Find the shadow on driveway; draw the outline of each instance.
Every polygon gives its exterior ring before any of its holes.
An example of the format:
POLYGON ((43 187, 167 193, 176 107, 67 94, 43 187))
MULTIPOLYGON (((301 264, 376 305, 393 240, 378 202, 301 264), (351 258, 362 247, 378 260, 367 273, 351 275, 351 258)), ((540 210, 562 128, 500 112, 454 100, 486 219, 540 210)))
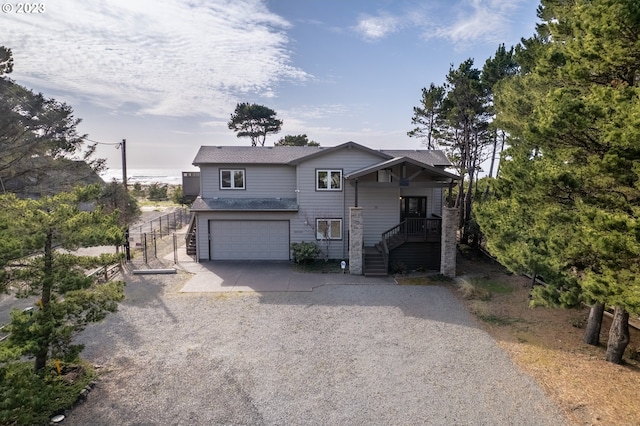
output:
POLYGON ((334 273, 307 273, 295 271, 292 263, 288 261, 208 261, 199 263, 186 261, 181 261, 178 267, 195 275, 182 287, 182 292, 257 292, 308 292, 318 287, 326 285, 397 285, 393 277, 368 277, 355 275, 334 273))

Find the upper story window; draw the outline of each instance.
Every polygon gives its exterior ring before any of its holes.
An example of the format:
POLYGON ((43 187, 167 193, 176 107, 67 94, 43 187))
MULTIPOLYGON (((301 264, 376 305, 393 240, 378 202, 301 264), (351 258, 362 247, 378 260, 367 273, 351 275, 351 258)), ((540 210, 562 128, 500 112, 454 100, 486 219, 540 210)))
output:
POLYGON ((342 170, 316 170, 316 190, 327 191, 342 191, 342 170))
POLYGON ((245 171, 241 169, 220 169, 220 189, 245 189, 245 171))

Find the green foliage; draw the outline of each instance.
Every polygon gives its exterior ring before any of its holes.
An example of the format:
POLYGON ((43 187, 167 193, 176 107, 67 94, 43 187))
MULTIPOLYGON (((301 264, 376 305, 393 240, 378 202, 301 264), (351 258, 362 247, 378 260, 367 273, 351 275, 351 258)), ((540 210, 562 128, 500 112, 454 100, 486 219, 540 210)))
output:
POLYGON ((495 182, 493 196, 476 208, 475 212, 491 252, 512 271, 542 274, 549 287, 535 287, 532 304, 570 306, 582 301, 619 306, 632 313, 640 312, 640 281, 637 277, 640 254, 639 214, 640 210, 640 80, 640 13, 636 0, 610 0, 563 2, 544 0, 539 10, 541 21, 537 34, 516 48, 515 56, 521 67, 521 74, 506 79, 496 86, 497 123, 512 135, 511 144, 502 162, 500 179, 495 182))
POLYGON ((136 182, 133 186, 132 189, 132 193, 133 197, 137 198, 144 197, 145 195, 145 191, 140 182, 136 182))
POLYGON ((161 185, 158 183, 153 183, 149 186, 148 193, 148 199, 152 201, 159 201, 168 199, 168 185, 161 185))
POLYGON ((76 186, 78 181, 89 176, 78 176, 78 173, 68 173, 69 169, 77 166, 68 159, 76 159, 86 161, 96 172, 104 168, 104 159, 91 159, 95 151, 95 145, 85 147, 84 136, 77 133, 77 126, 81 121, 73 116, 73 110, 69 105, 45 97, 17 84, 5 75, 12 70, 13 60, 10 49, 0 46, 0 153, 0 175, 2 179, 3 188, 11 192, 28 194, 32 192, 49 194, 59 192, 59 188, 76 186))
POLYGON ((13 69, 13 63, 12 50, 0 45, 0 78, 7 74, 11 73, 13 69))
POLYGON ((309 141, 306 134, 299 135, 287 135, 282 138, 273 144, 275 146, 321 146, 318 142, 313 141, 309 141))
POLYGON ((230 120, 227 124, 229 128, 237 133, 237 137, 249 137, 251 141, 251 146, 264 145, 267 134, 272 133, 278 133, 282 127, 283 121, 276 118, 277 113, 268 107, 256 104, 242 103, 238 103, 230 120))
POLYGON ((431 83, 429 88, 423 88, 422 91, 421 105, 413 108, 414 114, 412 118, 412 124, 417 126, 406 134, 411 137, 417 137, 423 139, 427 149, 434 149, 438 144, 437 142, 440 135, 440 130, 444 120, 443 108, 443 104, 445 96, 445 88, 431 83))
POLYGON ((298 243, 292 243, 291 248, 294 262, 301 264, 308 263, 316 259, 321 253, 319 246, 314 242, 302 242, 298 243))
POLYGON ((93 370, 88 364, 73 364, 61 363, 61 375, 57 374, 56 368, 52 363, 48 365, 44 374, 34 374, 32 367, 29 363, 21 362, 0 365, 0 419, 0 424, 6 425, 19 424, 48 424, 52 414, 59 412, 72 406, 76 401, 80 392, 96 376, 93 370))
POLYGON ((179 187, 176 187, 171 195, 171 199, 175 204, 186 205, 190 205, 191 201, 184 196, 182 186, 177 186, 179 187))
POLYGON ((44 197, 38 200, 21 200, 10 194, 0 195, 0 241, 9 250, 0 252, 0 288, 6 291, 10 286, 18 297, 39 296, 37 307, 29 317, 21 312, 13 312, 11 324, 6 328, 11 334, 1 345, 1 358, 6 360, 11 357, 35 356, 35 370, 41 370, 50 356, 68 360, 75 359, 81 348, 72 344, 72 338, 89 323, 101 320, 108 313, 116 310, 118 301, 123 299, 124 282, 111 282, 103 284, 94 284, 93 278, 87 276, 88 270, 120 261, 121 255, 83 256, 72 255, 72 251, 82 247, 105 245, 120 245, 123 241, 123 233, 119 225, 117 211, 107 215, 99 205, 90 211, 79 210, 83 203, 92 198, 96 201, 100 194, 100 187, 78 188, 75 193, 62 193, 52 197, 44 197))
POLYGON ((117 212, 119 219, 119 225, 125 227, 135 222, 140 217, 141 212, 134 194, 128 192, 121 183, 114 180, 103 187, 99 200, 104 212, 109 213, 117 212))

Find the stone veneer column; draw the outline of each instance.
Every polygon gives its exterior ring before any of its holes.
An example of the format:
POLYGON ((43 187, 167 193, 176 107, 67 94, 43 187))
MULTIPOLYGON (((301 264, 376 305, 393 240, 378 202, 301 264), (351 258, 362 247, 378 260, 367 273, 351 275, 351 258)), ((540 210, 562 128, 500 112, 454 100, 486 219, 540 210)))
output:
POLYGON ((350 207, 350 217, 349 240, 349 273, 355 275, 363 275, 363 226, 362 207, 350 207))
POLYGON ((456 208, 443 207, 442 216, 441 252, 441 261, 440 272, 441 274, 450 278, 454 278, 456 274, 457 235, 458 213, 458 209, 456 208))

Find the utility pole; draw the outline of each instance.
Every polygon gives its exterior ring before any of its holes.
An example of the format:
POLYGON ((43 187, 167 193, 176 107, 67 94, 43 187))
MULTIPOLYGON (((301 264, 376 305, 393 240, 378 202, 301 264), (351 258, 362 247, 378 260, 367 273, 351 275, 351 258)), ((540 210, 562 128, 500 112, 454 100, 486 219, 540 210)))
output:
MULTIPOLYGON (((122 153, 122 162, 123 184, 126 196, 128 194, 127 173, 126 150, 126 139, 123 139, 121 145, 120 145, 122 153)), ((124 244, 126 260, 129 261, 131 260, 130 248, 129 239, 129 228, 127 222, 127 227, 125 231, 125 246, 124 244)), ((127 207, 126 205, 124 209, 125 217, 128 223, 128 218, 126 218, 127 207)))
POLYGON ((126 139, 123 139, 121 144, 122 160, 123 185, 126 191, 128 189, 127 182, 127 172, 126 151, 126 139))

